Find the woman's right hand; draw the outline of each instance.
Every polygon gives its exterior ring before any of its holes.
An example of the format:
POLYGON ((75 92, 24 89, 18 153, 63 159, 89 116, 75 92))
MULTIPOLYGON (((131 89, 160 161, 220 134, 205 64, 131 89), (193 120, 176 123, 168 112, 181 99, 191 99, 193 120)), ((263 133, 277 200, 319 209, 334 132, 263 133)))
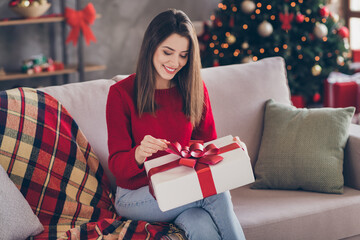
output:
POLYGON ((138 147, 136 148, 135 153, 135 159, 139 166, 143 164, 146 159, 146 158, 151 156, 155 153, 159 151, 163 151, 167 149, 167 145, 168 141, 164 139, 159 139, 155 138, 150 135, 146 135, 143 139, 138 147))

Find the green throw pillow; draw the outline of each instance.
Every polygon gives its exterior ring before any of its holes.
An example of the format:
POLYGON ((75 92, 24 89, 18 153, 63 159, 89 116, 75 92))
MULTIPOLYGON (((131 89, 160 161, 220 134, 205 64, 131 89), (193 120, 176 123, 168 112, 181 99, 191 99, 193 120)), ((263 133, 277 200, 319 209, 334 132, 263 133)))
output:
POLYGON ((344 149, 349 135, 348 131, 355 108, 351 107, 345 108, 298 109, 292 106, 277 103, 272 100, 268 100, 265 105, 264 128, 258 159, 255 166, 255 172, 256 180, 252 186, 255 189, 289 189, 294 190, 299 189, 311 191, 330 193, 343 193, 343 167, 344 149))

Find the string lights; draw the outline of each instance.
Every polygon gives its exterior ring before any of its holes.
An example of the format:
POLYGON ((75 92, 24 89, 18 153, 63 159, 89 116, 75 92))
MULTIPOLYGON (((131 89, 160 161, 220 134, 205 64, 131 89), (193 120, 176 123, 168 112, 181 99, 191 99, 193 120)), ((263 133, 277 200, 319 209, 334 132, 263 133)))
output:
MULTIPOLYGON (((271 56, 283 56, 286 60, 290 88, 293 82, 297 80, 297 75, 303 76, 307 72, 311 73, 309 78, 323 76, 324 72, 329 72, 324 64, 331 65, 334 61, 337 66, 345 66, 347 62, 347 55, 343 53, 345 47, 336 47, 334 43, 349 36, 345 28, 340 30, 342 22, 338 20, 338 16, 330 12, 326 5, 326 0, 319 1, 287 0, 262 1, 254 0, 222 0, 218 5, 215 14, 211 15, 210 19, 212 23, 210 27, 211 34, 207 37, 208 41, 204 46, 214 58, 207 54, 204 61, 210 58, 210 65, 218 65, 254 61, 271 56), (323 56, 316 48, 321 45, 325 46, 323 56), (307 65, 307 69, 295 74, 300 69, 307 65), (302 64, 297 64, 298 60, 302 64)), ((346 41, 340 41, 342 45, 346 41)), ((294 84, 299 87, 302 84, 294 84)))

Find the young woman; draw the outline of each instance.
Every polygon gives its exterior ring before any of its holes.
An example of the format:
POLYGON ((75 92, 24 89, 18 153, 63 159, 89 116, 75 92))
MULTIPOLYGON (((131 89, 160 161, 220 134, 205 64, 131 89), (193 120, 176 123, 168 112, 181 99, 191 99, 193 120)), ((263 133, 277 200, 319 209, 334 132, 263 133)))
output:
POLYGON ((214 140, 217 136, 208 93, 200 75, 201 66, 198 42, 194 28, 190 20, 181 10, 169 10, 161 13, 152 20, 145 33, 137 65, 136 73, 113 85, 109 92, 106 111, 108 131, 109 161, 109 168, 116 177, 117 187, 115 203, 118 214, 133 220, 140 220, 169 222, 174 221, 176 225, 184 230, 188 238, 193 240, 200 239, 245 239, 242 229, 234 212, 229 191, 219 194, 164 212, 160 210, 155 199, 150 194, 145 170, 143 166, 144 162, 160 156, 166 154, 167 143, 177 141, 183 146, 187 145, 190 139, 198 139, 206 141, 214 140))

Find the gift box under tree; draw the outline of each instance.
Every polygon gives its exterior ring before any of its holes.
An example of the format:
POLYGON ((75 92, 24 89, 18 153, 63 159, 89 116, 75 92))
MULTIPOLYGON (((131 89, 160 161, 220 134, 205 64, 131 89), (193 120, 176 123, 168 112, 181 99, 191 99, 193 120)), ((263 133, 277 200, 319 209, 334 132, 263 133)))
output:
MULTIPOLYGON (((212 156, 216 159, 211 164, 211 159, 203 158, 204 162, 200 158, 196 159, 192 158, 183 158, 175 154, 170 154, 145 162, 144 165, 149 178, 149 186, 154 196, 157 200, 159 207, 163 212, 210 196, 248 184, 254 181, 254 176, 249 156, 245 150, 233 141, 233 137, 229 135, 204 144, 204 146, 208 146, 212 144, 219 148, 219 153, 212 155, 211 153, 207 156, 212 156), (196 167, 189 166, 195 161, 196 167), (224 159, 219 161, 219 157, 224 159), (181 165, 182 160, 185 165, 181 165)), ((205 147, 204 152, 208 151, 213 152, 205 147)), ((199 152, 195 150, 195 156, 199 152)))
POLYGON ((356 49, 358 50, 352 50, 352 58, 353 62, 360 62, 360 49, 356 49))
POLYGON ((360 75, 359 73, 351 75, 348 75, 337 72, 332 72, 329 76, 324 83, 324 107, 347 107, 352 106, 356 107, 358 113, 359 110, 358 103, 358 95, 360 79, 360 75))

